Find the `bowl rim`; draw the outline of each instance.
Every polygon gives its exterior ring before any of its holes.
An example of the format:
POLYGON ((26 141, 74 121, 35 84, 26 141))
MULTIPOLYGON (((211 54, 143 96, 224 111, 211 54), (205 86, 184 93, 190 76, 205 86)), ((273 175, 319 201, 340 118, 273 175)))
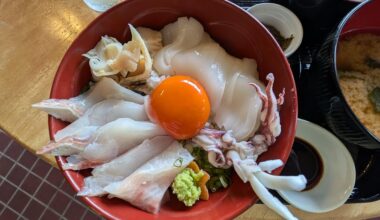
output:
MULTIPOLYGON (((277 11, 286 16, 289 20, 293 20, 297 26, 293 29, 298 30, 294 33, 299 36, 299 40, 297 41, 293 41, 290 43, 294 45, 294 46, 291 50, 287 50, 290 46, 286 49, 284 50, 281 49, 285 55, 286 57, 290 57, 300 46, 302 42, 304 33, 302 24, 298 17, 296 16, 294 12, 282 5, 274 3, 258 3, 248 8, 247 10, 250 14, 254 16, 254 12, 252 11, 255 9, 260 9, 260 7, 266 6, 276 10, 277 11), (287 13, 282 13, 282 12, 286 12, 287 13)), ((258 18, 255 19, 259 20, 258 18)))
MULTIPOLYGON (((56 72, 52 85, 49 97, 51 98, 55 95, 59 82, 58 73, 61 73, 69 59, 69 52, 72 48, 79 41, 79 37, 91 27, 95 25, 104 16, 121 7, 125 4, 136 1, 141 1, 139 0, 126 0, 112 7, 103 13, 99 15, 84 28, 70 44, 61 60, 56 72)), ((291 103, 296 106, 293 110, 294 120, 290 125, 291 135, 293 138, 290 144, 292 144, 294 140, 296 132, 298 112, 298 99, 296 87, 291 68, 284 53, 281 53, 281 58, 285 65, 290 77, 293 86, 292 93, 295 94, 291 103)), ((79 191, 80 189, 77 183, 77 181, 72 178, 71 170, 63 170, 62 166, 65 162, 66 157, 60 156, 55 156, 59 168, 63 174, 66 180, 74 190, 79 191)), ((80 197, 81 200, 90 208, 98 214, 108 219, 115 219, 115 216, 101 208, 91 197, 80 197)), ((258 23, 267 33, 270 38, 276 43, 275 45, 279 51, 282 51, 279 45, 278 45, 273 37, 269 32, 258 20, 245 10, 234 3, 229 1, 212 0, 212 1, 221 2, 227 6, 240 11, 240 13, 245 14, 258 23)), ((231 219, 239 215, 248 209, 258 201, 257 195, 251 200, 250 204, 238 210, 232 211, 230 215, 221 217, 221 219, 231 219)), ((54 133, 52 129, 52 126, 57 119, 49 115, 48 120, 49 136, 52 141, 54 138, 54 133)), ((284 161, 288 159, 292 147, 290 147, 283 151, 284 157, 284 161)), ((283 166, 271 172, 272 174, 279 175, 283 168, 283 166)))
MULTIPOLYGON (((352 16, 363 7, 367 4, 371 2, 371 0, 366 0, 368 1, 364 1, 358 5, 347 14, 339 24, 337 30, 334 34, 333 37, 332 45, 330 53, 332 54, 333 64, 333 81, 337 89, 338 95, 349 115, 354 122, 356 126, 370 138, 374 141, 380 144, 380 138, 376 137, 366 126, 365 127, 353 111, 346 99, 344 95, 340 86, 338 70, 337 63, 337 53, 339 41, 344 34, 342 32, 345 26, 352 16)), ((351 30, 348 32, 363 30, 367 30, 367 27, 362 29, 357 29, 351 30)))

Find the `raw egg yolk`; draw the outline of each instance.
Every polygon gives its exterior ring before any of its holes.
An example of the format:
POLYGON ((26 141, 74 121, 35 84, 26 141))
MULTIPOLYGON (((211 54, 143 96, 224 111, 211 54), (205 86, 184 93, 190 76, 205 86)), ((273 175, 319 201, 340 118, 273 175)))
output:
POLYGON ((152 92, 150 96, 148 112, 150 118, 162 127, 172 136, 176 139, 187 139, 194 136, 203 128, 209 117, 210 111, 210 105, 208 97, 203 87, 195 80, 189 76, 176 75, 163 80, 152 92))

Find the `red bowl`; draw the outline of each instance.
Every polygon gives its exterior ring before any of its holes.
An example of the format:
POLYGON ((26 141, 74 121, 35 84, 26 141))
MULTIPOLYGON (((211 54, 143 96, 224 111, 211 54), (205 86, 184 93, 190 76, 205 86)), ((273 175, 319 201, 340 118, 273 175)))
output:
MULTIPOLYGON (((282 129, 282 133, 274 145, 264 154, 260 156, 260 160, 275 159, 287 160, 291 149, 295 134, 297 114, 297 97, 295 84, 290 67, 280 47, 262 25, 248 13, 232 3, 221 0, 194 0, 190 1, 168 0, 127 0, 99 16, 82 32, 69 48, 62 60, 54 80, 51 93, 51 98, 68 98, 78 95, 80 91, 90 80, 90 73, 88 61, 81 55, 96 45, 102 35, 107 35, 115 37, 122 42, 130 40, 130 32, 127 24, 131 23, 135 26, 143 26, 158 29, 182 16, 192 16, 202 23, 207 32, 231 54, 235 56, 254 58, 257 62, 261 80, 265 81, 266 73, 273 72, 275 79, 274 91, 277 95, 284 87, 286 91, 285 102, 280 111, 282 129)), ((249 184, 245 184, 235 175, 229 188, 220 192, 211 194, 209 201, 201 201, 191 208, 186 208, 173 198, 167 203, 163 204, 160 212, 156 215, 150 214, 134 207, 123 200, 92 197, 84 197, 83 199, 91 208, 104 217, 112 219, 188 219, 192 218, 201 219, 230 219, 241 213, 256 202, 257 198, 249 184)), ((88 170, 79 172, 69 171, 62 171, 66 178, 73 188, 77 191, 82 187, 84 177, 90 174, 88 170)), ((68 124, 49 116, 49 129, 51 139, 58 130, 63 128, 68 124)), ((56 157, 59 167, 65 161, 65 157, 56 157)), ((273 172, 279 175, 281 167, 273 172)))

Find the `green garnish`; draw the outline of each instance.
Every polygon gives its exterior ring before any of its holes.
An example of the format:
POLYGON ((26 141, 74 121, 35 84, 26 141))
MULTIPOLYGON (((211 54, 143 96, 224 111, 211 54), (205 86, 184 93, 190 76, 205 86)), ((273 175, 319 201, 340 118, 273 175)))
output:
POLYGON ((183 159, 184 158, 180 157, 174 161, 173 166, 176 167, 182 167, 183 159))
POLYGON ((223 188, 227 188, 230 185, 231 181, 231 177, 232 169, 230 168, 227 169, 217 168, 210 164, 208 160, 207 152, 202 149, 199 147, 193 146, 191 149, 191 153, 194 157, 196 162, 201 169, 205 171, 210 175, 210 179, 206 184, 207 188, 212 192, 216 192, 218 190, 223 188))
POLYGON ((219 176, 219 179, 221 183, 224 188, 228 187, 228 183, 224 176, 219 176))
POLYGON ((373 105, 374 105, 376 112, 380 113, 380 87, 375 87, 377 88, 373 89, 369 95, 369 98, 373 105))

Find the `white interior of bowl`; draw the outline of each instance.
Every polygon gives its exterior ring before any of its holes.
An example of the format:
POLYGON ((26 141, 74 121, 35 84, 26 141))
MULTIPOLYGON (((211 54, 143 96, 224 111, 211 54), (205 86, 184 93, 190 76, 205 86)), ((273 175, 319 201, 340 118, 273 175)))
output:
POLYGON ((303 34, 303 29, 301 24, 299 20, 295 14, 288 9, 280 5, 271 3, 263 3, 255 5, 248 9, 248 12, 255 16, 260 22, 266 25, 270 25, 277 29, 281 34, 283 36, 287 38, 293 35, 294 37, 289 46, 284 52, 287 57, 294 53, 298 48, 302 42, 303 34))

